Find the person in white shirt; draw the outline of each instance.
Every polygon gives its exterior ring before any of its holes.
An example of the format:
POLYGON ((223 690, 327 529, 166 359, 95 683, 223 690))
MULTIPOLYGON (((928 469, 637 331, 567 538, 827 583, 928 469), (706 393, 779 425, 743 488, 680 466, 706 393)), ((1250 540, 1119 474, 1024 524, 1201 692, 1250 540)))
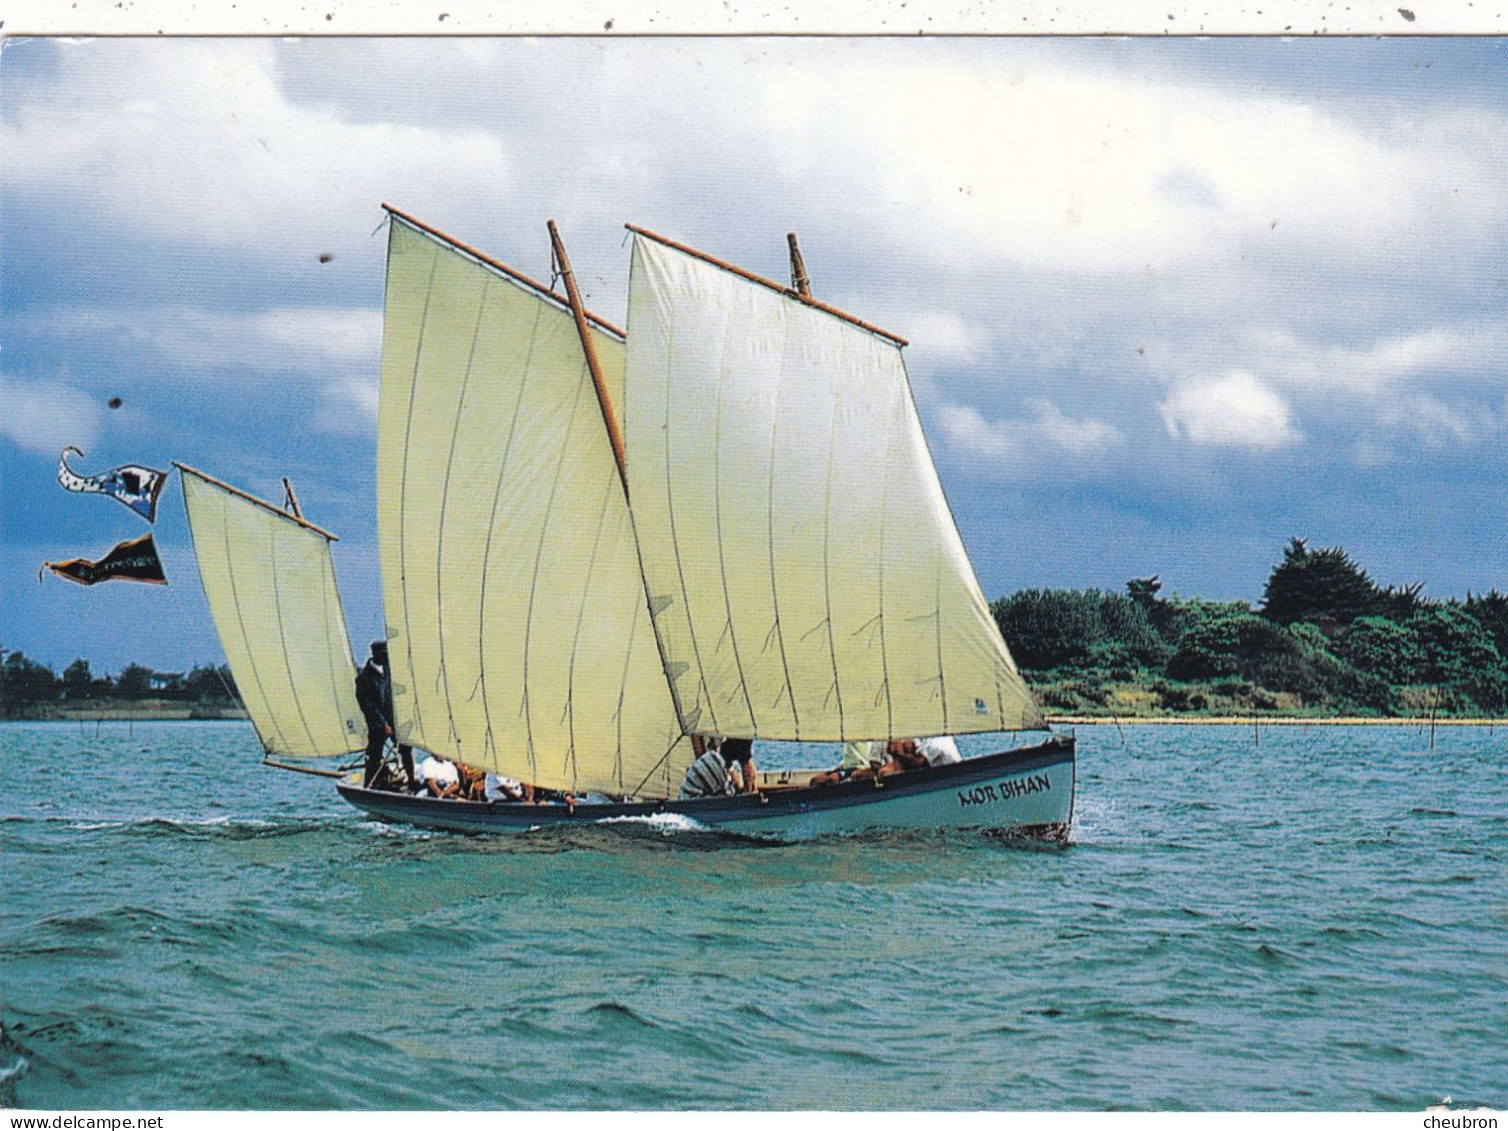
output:
POLYGON ((863 780, 931 766, 936 766, 962 761, 961 756, 953 739, 949 735, 930 738, 867 742, 849 742, 844 744, 842 761, 836 769, 815 775, 808 782, 809 786, 831 785, 850 780, 863 780))
POLYGON ((460 777, 455 763, 430 754, 418 767, 419 779, 431 796, 441 798, 458 796, 460 791, 460 777))
POLYGON ((929 765, 936 766, 960 762, 962 757, 952 736, 938 736, 916 740, 916 750, 926 758, 929 765))
POLYGON ((484 780, 484 796, 487 801, 503 803, 512 802, 533 802, 533 788, 516 779, 488 771, 484 780))

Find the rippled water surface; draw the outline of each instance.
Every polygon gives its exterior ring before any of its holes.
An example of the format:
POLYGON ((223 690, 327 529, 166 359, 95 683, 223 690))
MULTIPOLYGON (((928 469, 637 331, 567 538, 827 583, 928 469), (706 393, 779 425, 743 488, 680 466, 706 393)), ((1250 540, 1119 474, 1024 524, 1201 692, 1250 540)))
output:
POLYGON ((506 836, 429 833, 365 821, 322 780, 263 768, 250 727, 232 723, 0 725, 0 1104, 54 1108, 604 1108, 1409 1109, 1436 1102, 1508 1105, 1508 733, 1443 729, 1435 741, 1409 728, 1199 728, 1083 728, 1074 845, 1064 850, 1010 848, 977 835, 868 837, 784 846, 636 824, 506 836))

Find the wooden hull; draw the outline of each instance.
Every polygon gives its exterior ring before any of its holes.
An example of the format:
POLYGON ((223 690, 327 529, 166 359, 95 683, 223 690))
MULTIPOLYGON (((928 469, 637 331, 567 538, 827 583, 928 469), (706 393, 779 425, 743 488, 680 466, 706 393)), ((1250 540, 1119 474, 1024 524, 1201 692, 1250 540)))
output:
POLYGON ((784 786, 732 797, 622 803, 562 805, 489 804, 374 791, 343 783, 336 788, 347 801, 375 818, 433 828, 483 832, 525 831, 546 826, 649 819, 661 814, 675 814, 704 825, 744 835, 790 840, 879 829, 983 829, 1062 842, 1069 836, 1075 785, 1075 744, 1072 736, 1054 736, 1042 744, 892 776, 822 787, 784 786))

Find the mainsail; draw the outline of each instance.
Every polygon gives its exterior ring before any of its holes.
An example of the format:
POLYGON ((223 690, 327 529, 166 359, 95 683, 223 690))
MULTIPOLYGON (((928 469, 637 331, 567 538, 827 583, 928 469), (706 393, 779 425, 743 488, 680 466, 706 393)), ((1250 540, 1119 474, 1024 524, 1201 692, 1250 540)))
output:
MULTIPOLYGON (((377 473, 379 545, 398 735, 412 745, 552 788, 663 795, 672 792, 693 755, 680 727, 646 605, 632 522, 574 319, 549 292, 390 210, 377 473)), ((591 330, 611 396, 622 389, 623 342, 609 331, 591 330)))
POLYGON ((1044 724, 993 621, 947 505, 923 435, 897 341, 784 290, 634 229, 623 412, 628 479, 651 609, 686 730, 790 740, 841 740, 1042 728, 1044 724))
POLYGON ((337 756, 365 748, 367 731, 354 696, 355 668, 330 554, 331 535, 310 524, 179 463, 185 502, 200 574, 220 639, 240 695, 267 754, 296 757, 337 756))

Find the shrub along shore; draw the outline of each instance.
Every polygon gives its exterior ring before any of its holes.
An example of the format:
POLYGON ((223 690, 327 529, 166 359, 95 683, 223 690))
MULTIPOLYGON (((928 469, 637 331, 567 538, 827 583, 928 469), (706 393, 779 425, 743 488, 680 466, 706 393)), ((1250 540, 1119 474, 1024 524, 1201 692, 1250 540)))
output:
POLYGON ((1437 601, 1422 596, 1423 584, 1381 587, 1340 547, 1312 550, 1295 537, 1271 572, 1260 605, 1162 597, 1159 577, 1132 579, 1123 593, 1031 588, 993 602, 992 612, 1046 714, 1064 720, 1169 718, 1250 722, 1252 717, 1371 722, 1391 719, 1496 721, 1508 713, 1508 599, 1498 591, 1437 601))

